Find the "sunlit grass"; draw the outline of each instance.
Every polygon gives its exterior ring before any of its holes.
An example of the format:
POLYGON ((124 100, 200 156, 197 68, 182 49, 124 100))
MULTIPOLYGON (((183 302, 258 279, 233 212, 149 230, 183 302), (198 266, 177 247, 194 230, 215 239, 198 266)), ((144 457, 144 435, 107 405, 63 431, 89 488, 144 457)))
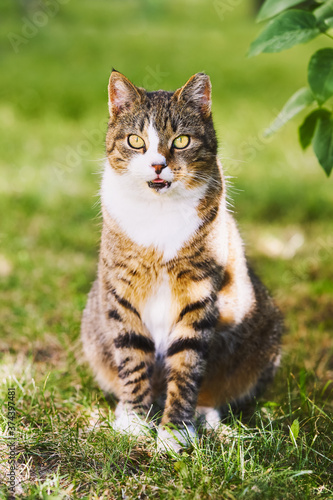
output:
MULTIPOLYGON (((139 440, 116 434, 109 423, 112 415, 105 402, 85 373, 71 374, 72 386, 66 390, 49 374, 39 375, 39 363, 33 364, 22 360, 19 367, 7 360, 11 375, 7 375, 8 385, 17 387, 18 427, 18 476, 22 482, 18 490, 24 498, 118 498, 122 496, 145 498, 285 498, 328 498, 333 492, 330 485, 332 466, 332 420, 323 404, 323 394, 307 393, 305 371, 297 377, 286 375, 278 377, 285 396, 258 406, 251 417, 231 416, 223 425, 229 425, 233 433, 227 432, 223 426, 217 431, 204 431, 199 442, 190 454, 162 456, 156 451, 153 437, 139 440)), ((5 464, 1 463, 1 471, 5 472, 5 464)), ((5 386, 1 395, 6 398, 5 386)), ((1 447, 6 448, 3 438, 1 447)), ((5 420, 1 426, 5 430, 5 420)))

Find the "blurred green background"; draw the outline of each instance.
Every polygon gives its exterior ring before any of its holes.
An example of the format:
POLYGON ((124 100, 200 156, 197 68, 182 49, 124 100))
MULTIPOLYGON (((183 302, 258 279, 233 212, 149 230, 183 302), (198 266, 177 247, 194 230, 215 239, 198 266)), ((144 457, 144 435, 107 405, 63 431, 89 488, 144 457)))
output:
POLYGON ((18 354, 38 365, 41 374, 61 368, 63 386, 75 379, 80 317, 96 268, 100 229, 98 194, 107 120, 107 83, 112 66, 146 89, 177 89, 193 74, 202 70, 211 76, 213 90, 213 114, 219 142, 219 151, 230 184, 229 195, 252 262, 275 296, 286 317, 287 333, 284 341, 285 367, 280 380, 290 371, 306 370, 322 386, 333 377, 332 331, 333 327, 333 230, 332 179, 327 180, 311 151, 303 153, 298 144, 296 122, 290 123, 269 141, 263 138, 263 132, 290 95, 306 83, 306 64, 314 50, 325 44, 318 40, 282 53, 248 59, 245 54, 260 28, 255 22, 254 4, 248 0, 169 0, 44 0, 2 0, 0 7, 0 63, 0 140, 1 144, 0 221, 1 333, 0 348, 3 364, 11 367, 18 354))
MULTIPOLYGON (((246 58, 247 49, 261 28, 255 23, 255 5, 249 0, 0 0, 0 393, 2 429, 5 433, 7 388, 16 387, 18 474, 20 498, 56 498, 49 491, 67 489, 58 498, 111 498, 139 498, 140 482, 148 489, 140 498, 192 498, 195 485, 200 485, 196 498, 220 498, 222 488, 228 498, 310 498, 326 492, 330 481, 332 420, 323 413, 332 410, 333 368, 333 226, 332 177, 328 180, 310 150, 304 154, 298 144, 297 125, 302 117, 290 123, 268 141, 262 134, 291 94, 306 83, 307 61, 316 48, 327 45, 326 41, 317 40, 282 53, 246 58), (252 452, 241 459, 230 459, 228 440, 224 451, 210 439, 202 446, 203 462, 186 458, 194 483, 186 486, 185 475, 170 462, 137 448, 128 453, 126 440, 110 431, 110 411, 82 356, 79 336, 81 315, 96 271, 101 224, 98 195, 107 123, 107 84, 112 66, 146 89, 177 89, 194 73, 204 71, 211 76, 213 91, 213 114, 219 142, 219 152, 229 182, 229 200, 240 227, 251 263, 272 292, 284 314, 286 324, 282 366, 258 416, 267 420, 267 429, 258 440, 237 438, 229 448, 238 452, 246 444, 252 452), (290 428, 298 417, 301 426, 298 444, 289 439, 290 428), (92 432, 91 415, 97 412, 105 428, 92 432), (298 481, 288 481, 293 470, 298 481)), ((7 497, 7 462, 0 461, 3 498, 7 497)), ((6 456, 8 443, 3 436, 0 455, 6 456)))

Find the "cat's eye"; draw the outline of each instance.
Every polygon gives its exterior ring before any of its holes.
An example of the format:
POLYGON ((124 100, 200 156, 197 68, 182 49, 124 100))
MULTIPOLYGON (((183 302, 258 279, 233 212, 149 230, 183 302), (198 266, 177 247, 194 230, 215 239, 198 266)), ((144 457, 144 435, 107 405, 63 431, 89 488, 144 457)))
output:
POLYGON ((133 134, 128 137, 128 143, 132 148, 136 149, 140 149, 144 147, 145 145, 145 144, 144 140, 140 137, 134 134, 133 134))
POLYGON ((189 145, 190 141, 190 140, 189 136, 185 135, 182 135, 173 140, 173 146, 177 149, 183 149, 189 145))

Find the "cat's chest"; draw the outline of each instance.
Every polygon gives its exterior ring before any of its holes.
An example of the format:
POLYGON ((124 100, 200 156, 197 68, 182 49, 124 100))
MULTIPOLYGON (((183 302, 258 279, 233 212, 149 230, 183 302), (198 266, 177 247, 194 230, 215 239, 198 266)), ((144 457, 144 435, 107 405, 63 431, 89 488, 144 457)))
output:
POLYGON ((194 189, 190 192, 178 192, 176 188, 173 194, 155 195, 151 198, 147 199, 133 189, 128 180, 124 179, 107 167, 104 173, 102 185, 102 200, 110 216, 115 219, 121 228, 133 242, 146 248, 153 247, 162 252, 165 261, 171 260, 198 229, 202 222, 198 214, 197 209, 200 200, 205 194, 206 186, 194 189))
POLYGON ((147 298, 142 315, 142 320, 149 332, 155 344, 155 353, 156 357, 160 356, 164 356, 167 349, 168 338, 172 328, 172 292, 168 276, 165 271, 156 285, 147 298))

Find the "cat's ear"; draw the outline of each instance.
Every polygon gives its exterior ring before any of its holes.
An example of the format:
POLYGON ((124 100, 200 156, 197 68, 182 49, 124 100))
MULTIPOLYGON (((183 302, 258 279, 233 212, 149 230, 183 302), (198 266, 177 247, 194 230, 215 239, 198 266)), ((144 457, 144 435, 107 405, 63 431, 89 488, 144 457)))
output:
POLYGON ((135 102, 140 99, 141 95, 139 89, 134 85, 122 74, 116 70, 112 70, 109 82, 108 90, 109 98, 109 108, 110 116, 116 116, 124 110, 130 110, 135 102))
POLYGON ((211 111, 211 84, 209 76, 203 73, 197 73, 190 78, 184 86, 177 90, 174 94, 174 98, 181 102, 181 101, 192 106, 199 110, 202 115, 206 118, 210 117, 211 111))

